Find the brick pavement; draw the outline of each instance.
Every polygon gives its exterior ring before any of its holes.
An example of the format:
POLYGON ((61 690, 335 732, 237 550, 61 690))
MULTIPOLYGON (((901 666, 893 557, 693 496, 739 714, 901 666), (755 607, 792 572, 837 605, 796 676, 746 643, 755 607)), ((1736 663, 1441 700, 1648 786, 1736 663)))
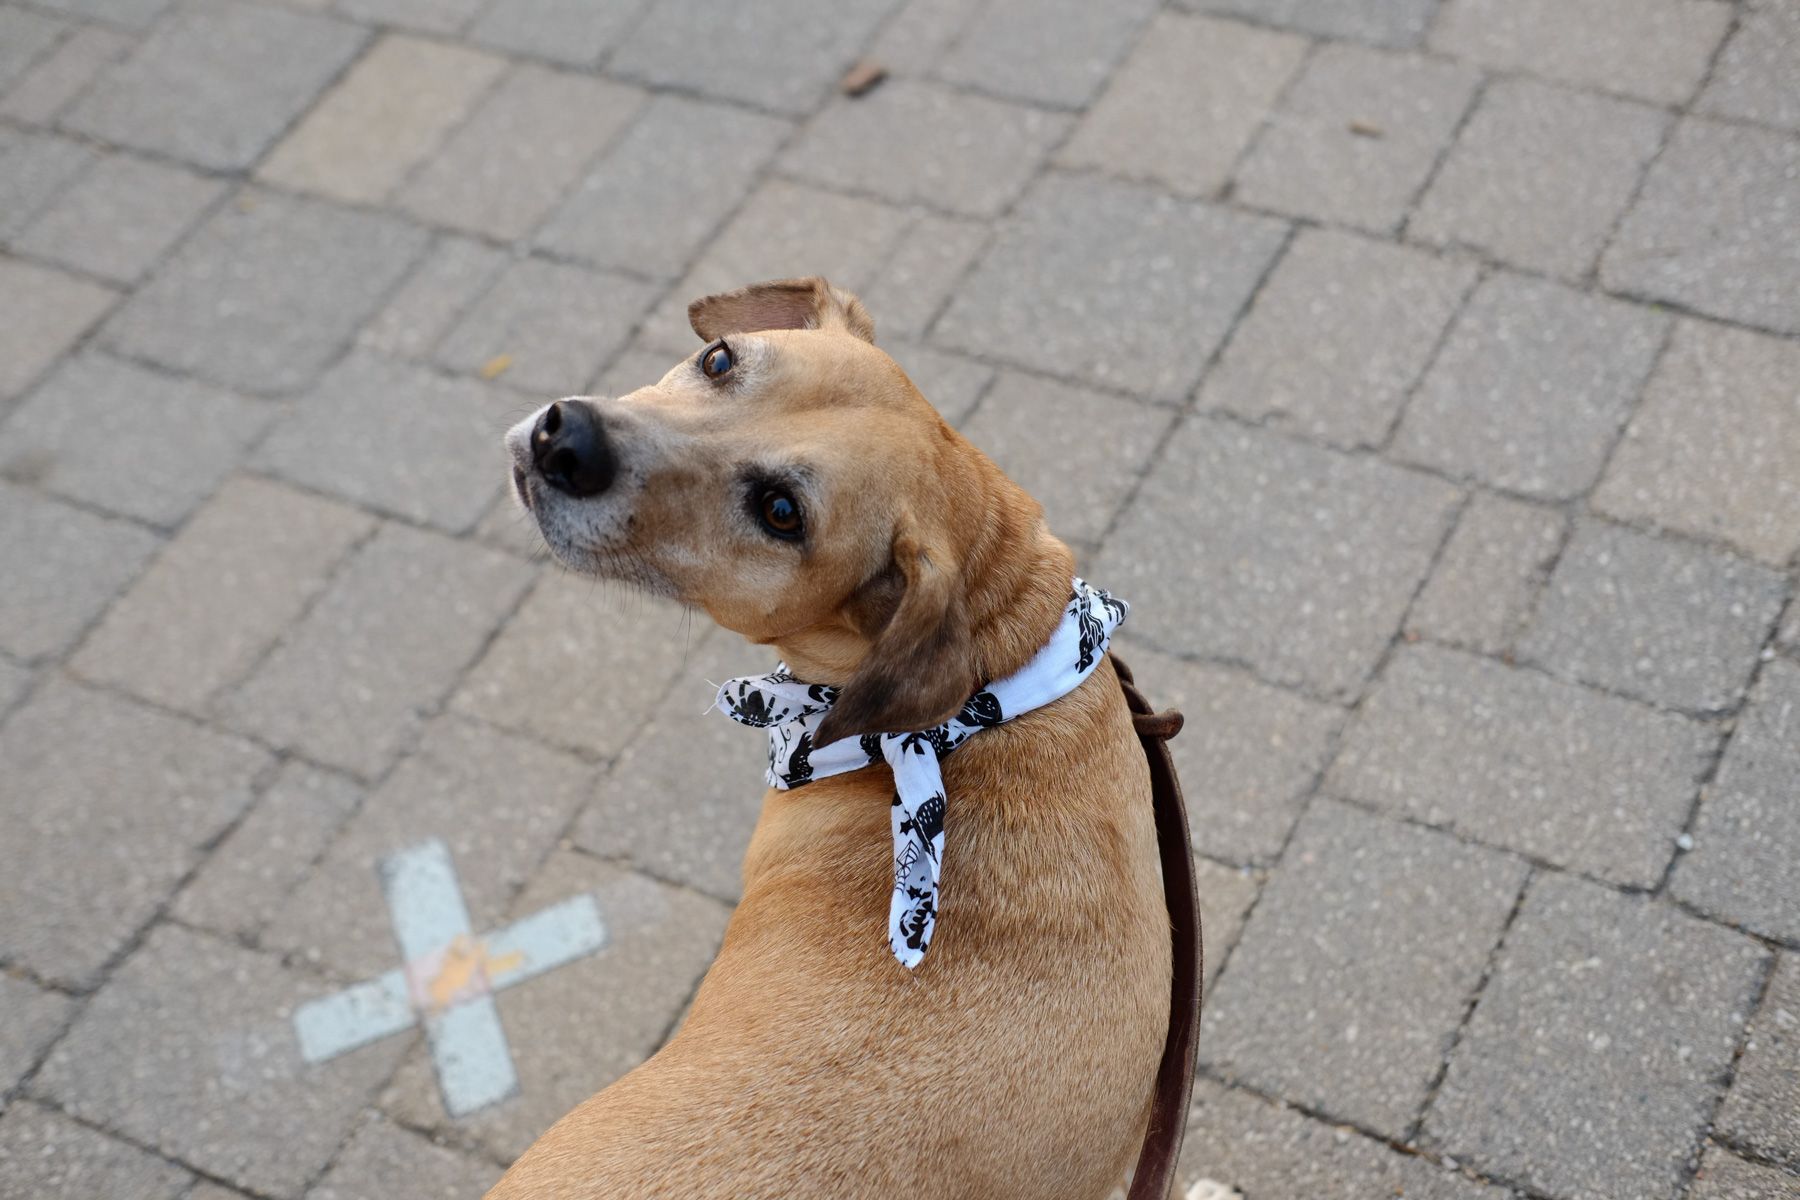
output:
POLYGON ((679 1019, 727 918, 756 801, 754 740, 701 714, 712 679, 762 658, 668 606, 556 573, 503 496, 498 431, 549 395, 643 385, 690 348, 685 301, 753 278, 819 272, 862 292, 890 349, 941 408, 1037 493, 1095 578, 1139 605, 1125 640, 1152 695, 1180 703, 1213 983, 1184 1172, 1270 1197, 1800 1197, 1800 34, 1793 0, 750 0, 0 0, 0 1197, 195 1200, 473 1196, 557 1114, 652 1052, 679 1019), (295 1006, 393 964, 376 862, 426 836, 446 842, 481 930, 590 891, 609 929, 607 948, 498 999, 522 1093, 484 1112, 449 1118, 416 1033, 308 1065, 289 1024, 295 1006), (623 708, 586 680, 627 669, 650 702, 623 708), (892 74, 860 99, 833 84, 862 55, 892 74))

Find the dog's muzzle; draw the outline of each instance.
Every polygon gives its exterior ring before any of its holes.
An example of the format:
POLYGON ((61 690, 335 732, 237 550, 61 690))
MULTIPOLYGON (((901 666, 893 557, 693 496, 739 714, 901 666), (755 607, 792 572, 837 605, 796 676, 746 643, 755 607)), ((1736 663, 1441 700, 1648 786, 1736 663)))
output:
POLYGON ((615 480, 617 462, 599 413, 593 406, 579 399, 568 399, 549 404, 537 418, 529 436, 531 465, 546 484, 573 498, 590 498, 604 493, 615 480))

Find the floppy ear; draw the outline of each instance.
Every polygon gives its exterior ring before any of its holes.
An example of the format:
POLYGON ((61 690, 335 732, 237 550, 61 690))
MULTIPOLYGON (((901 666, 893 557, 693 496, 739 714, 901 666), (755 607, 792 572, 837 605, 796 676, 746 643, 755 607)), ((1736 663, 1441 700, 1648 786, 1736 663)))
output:
POLYGON ((874 343, 874 323, 858 298, 817 276, 765 282, 695 300, 687 307, 691 326, 703 340, 710 341, 735 333, 777 329, 835 329, 874 343))
MULTIPOLYGON (((974 677, 972 641, 958 566, 942 543, 924 536, 904 520, 893 541, 893 565, 876 590, 890 593, 897 584, 901 594, 866 655, 817 730, 816 744, 821 746, 843 738, 869 733, 907 732, 938 725, 956 714, 981 682, 974 677)), ((885 608, 890 600, 878 594, 871 603, 885 608)))

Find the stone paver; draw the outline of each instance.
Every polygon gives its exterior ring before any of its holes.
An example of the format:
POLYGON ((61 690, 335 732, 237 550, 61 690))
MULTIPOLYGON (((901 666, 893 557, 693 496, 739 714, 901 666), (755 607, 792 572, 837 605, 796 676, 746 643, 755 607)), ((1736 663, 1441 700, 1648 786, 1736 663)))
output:
POLYGON ((51 50, 63 36, 67 27, 65 23, 49 16, 23 9, 10 7, 0 11, 0 91, 4 91, 16 78, 24 73, 51 50))
POLYGON ((0 258, 0 410, 34 381, 65 352, 72 348, 118 298, 111 290, 63 272, 7 258, 0 258))
POLYGON ((1154 0, 1116 0, 1102 5, 1078 0, 989 0, 966 25, 939 65, 939 73, 949 80, 989 92, 1046 105, 1079 106, 1089 103, 1120 57, 1145 32, 1145 24, 1155 5, 1154 0))
POLYGON ((1508 652, 1537 599, 1546 575, 1564 543, 1564 519, 1552 510, 1482 491, 1471 499, 1428 582, 1416 600, 1408 620, 1409 630, 1496 656, 1508 652))
POLYGON ((6 1021, 0 1024, 0 1096, 10 1092, 62 1030, 74 1004, 67 996, 0 972, 0 1010, 6 1014, 6 1021))
POLYGON ((1737 118, 1800 131, 1800 95, 1793 85, 1794 73, 1800 66, 1800 11, 1785 3, 1756 4, 1744 12, 1733 36, 1718 59, 1706 87, 1694 106, 1697 110, 1712 115, 1737 118))
POLYGON ((1103 96, 1094 105, 1057 158, 1064 166, 1097 168, 1116 176, 1164 183, 1179 193, 1200 196, 1218 192, 1305 55, 1307 43, 1301 38, 1206 18, 1164 14, 1156 17, 1103 96))
POLYGON ((924 214, 911 224, 870 286, 865 287, 860 295, 871 313, 880 313, 877 323, 877 341, 889 346, 894 338, 916 339, 923 337, 970 265, 988 243, 992 226, 971 220, 924 214))
POLYGON ((1266 887, 1221 984, 1207 1001, 1200 1047, 1201 1059, 1210 1069, 1390 1137, 1402 1137, 1424 1104, 1525 879, 1527 865, 1518 859, 1456 842, 1445 835, 1402 825, 1324 801, 1304 818, 1281 869, 1266 887))
POLYGON ((66 650, 158 547, 158 538, 138 526, 102 517, 0 482, 0 560, 7 564, 6 586, 0 589, 0 650, 27 659, 66 650))
POLYGON ((290 1023, 295 1007, 328 991, 330 985, 282 967, 277 960, 202 934, 165 926, 153 932, 89 1006, 47 1061, 34 1086, 79 1118, 100 1123, 246 1188, 289 1197, 326 1164, 350 1129, 360 1105, 393 1068, 407 1042, 397 1037, 317 1066, 304 1065, 290 1023))
POLYGON ((1421 39, 1437 7, 1438 0, 1254 0, 1178 0, 1184 7, 1244 16, 1262 23, 1294 29, 1311 34, 1387 46, 1415 46, 1421 39))
POLYGON ((1707 1146, 1692 1190, 1687 1194, 1695 1200, 1800 1200, 1800 1174, 1749 1161, 1714 1146, 1707 1146))
POLYGON ((1424 1124, 1427 1141, 1462 1161, 1489 1167, 1546 1192, 1582 1199, 1627 1195, 1676 1197, 1716 1099, 1716 1078, 1730 1062, 1768 952, 1742 936, 1692 919, 1667 906, 1562 876, 1542 876, 1532 884, 1424 1124))
POLYGON ((998 374, 995 369, 984 364, 918 344, 887 341, 883 347, 905 372, 918 390, 951 424, 961 426, 976 408, 998 374))
POLYGON ((471 238, 453 234, 440 235, 401 287, 393 293, 386 306, 358 334, 358 345, 392 356, 413 359, 426 359, 453 324, 484 293, 510 260, 507 252, 471 238))
POLYGON ((1781 563, 1800 550, 1800 404, 1795 401, 1794 379, 1800 376, 1800 345, 1702 322, 1679 322, 1669 349, 1596 494, 1594 505, 1609 514, 1730 541, 1766 561, 1781 563))
POLYGON ((1788 952, 1780 957, 1745 1042, 1730 1089, 1714 1123, 1715 1132, 1756 1153, 1800 1168, 1800 1144, 1795 1135, 1800 1132, 1800 957, 1788 952))
POLYGON ((192 1177, 185 1171, 152 1154, 100 1133, 34 1103, 19 1103, 0 1116, 0 1196, 27 1200, 90 1200, 95 1197, 130 1197, 134 1200, 177 1200, 185 1195, 192 1177))
POLYGON ((1326 791, 1623 884, 1653 887, 1668 864, 1717 734, 1691 721, 1527 671, 1447 649, 1420 645, 1402 649, 1345 733, 1343 749, 1325 779, 1326 791))
POLYGON ((1211 989, 1226 958, 1238 942, 1249 910, 1259 895, 1261 879, 1258 873, 1249 868, 1230 867, 1195 855, 1194 867, 1202 914, 1205 964, 1203 987, 1205 996, 1210 997, 1211 989))
POLYGON ((1298 235, 1265 284, 1198 394, 1202 407, 1224 409, 1254 420, 1272 419, 1278 424, 1344 446, 1381 444, 1477 274, 1474 265, 1439 259, 1425 252, 1334 231, 1307 230, 1298 235))
POLYGON ((1663 539, 1597 521, 1579 523, 1551 578, 1519 653, 1555 673, 1669 707, 1707 713, 1734 708, 1787 595, 1788 583, 1779 573, 1725 552, 1663 539))
POLYGON ((591 65, 619 42, 647 7, 651 0, 625 0, 619 3, 593 4, 583 0, 491 0, 468 29, 468 36, 489 46, 519 54, 545 58, 576 67, 591 65))
POLYGON ((1279 247, 1283 231, 1277 222, 1175 199, 1140 186, 1084 177, 1053 175, 1034 185, 935 327, 935 339, 949 348, 986 354, 1032 369, 1049 371, 1162 399, 1181 399, 1193 385, 1279 247))
POLYGON ((1800 220, 1800 139, 1757 128, 1698 119, 1682 121, 1650 173, 1640 197, 1626 217, 1601 265, 1601 280, 1613 290, 1683 305, 1707 314, 1791 334, 1800 332, 1800 244, 1780 234, 1800 220))
POLYGON ((1659 148, 1668 117, 1640 104, 1524 79, 1495 82, 1487 90, 1408 224, 1408 235, 1433 244, 1471 247, 1516 267, 1578 280, 1592 267, 1614 223, 1630 199, 1644 169, 1659 148))
POLYGON ((0 115, 29 124, 49 124, 106 68, 120 60, 137 42, 124 32, 93 24, 74 29, 52 52, 39 58, 0 98, 0 115))
POLYGON ((10 660, 0 656, 0 715, 26 693, 34 674, 27 668, 15 664, 10 660))
POLYGON ((102 160, 23 232, 15 243, 20 251, 124 284, 136 281, 199 219, 223 191, 223 185, 186 169, 117 154, 102 160))
POLYGON ((1395 452, 1405 459, 1544 499, 1565 499, 1586 491, 1596 479, 1650 372, 1667 331, 1667 319, 1640 307, 1583 294, 1545 280, 1498 273, 1476 289, 1407 410, 1395 438, 1395 452))
POLYGON ((363 21, 439 34, 453 34, 485 7, 486 0, 339 0, 337 7, 345 16, 363 21))
POLYGON ((1103 552, 1095 576, 1136 605, 1132 631, 1162 648, 1247 663, 1272 680, 1337 695, 1354 694, 1382 654, 1449 524, 1457 493, 1442 482, 1368 458, 1345 456, 1271 433, 1192 418, 1179 428, 1103 552), (1196 524, 1182 516, 1186 504, 1196 504, 1209 518, 1196 524))
POLYGON ((473 1196, 496 1184, 501 1174, 500 1168, 383 1120, 373 1118, 359 1126, 325 1175, 307 1193, 308 1200, 358 1200, 379 1195, 387 1200, 431 1200, 438 1197, 473 1196))
POLYGON ((97 158, 96 150, 77 141, 42 133, 0 127, 0 238, 9 240, 24 230, 36 216, 97 158))
POLYGON ((156 18, 170 7, 171 0, 42 0, 37 6, 80 18, 98 18, 136 30, 149 28, 156 18))
POLYGON ((1693 835, 1694 849, 1679 862, 1671 885, 1675 895, 1708 913, 1768 936, 1800 944, 1800 814, 1800 666, 1779 659, 1766 664, 1735 731, 1716 779, 1703 797, 1693 835))

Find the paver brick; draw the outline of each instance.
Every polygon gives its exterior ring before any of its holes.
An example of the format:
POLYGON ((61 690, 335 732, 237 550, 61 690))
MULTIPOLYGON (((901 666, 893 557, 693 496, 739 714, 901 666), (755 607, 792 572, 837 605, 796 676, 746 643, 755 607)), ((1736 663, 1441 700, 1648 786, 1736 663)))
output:
POLYGON ((470 22, 489 0, 338 0, 337 7, 344 15, 367 23, 413 29, 431 33, 449 35, 454 34, 470 22))
POLYGON ((1727 553, 1593 521, 1582 521, 1577 527, 1551 578, 1520 652, 1554 673, 1618 691, 1655 704, 1705 713, 1735 707, 1785 599, 1788 583, 1778 572, 1727 553))
POLYGON ((455 129, 506 69, 505 60, 460 46, 399 34, 382 37, 318 102, 257 169, 261 179, 352 203, 379 203, 455 129))
POLYGON ((929 74, 981 8, 980 0, 905 0, 895 14, 884 23, 867 57, 899 75, 924 75, 929 74))
POLYGON ((1433 244, 1472 247, 1512 265, 1573 280, 1582 278, 1595 262, 1616 220, 1631 198, 1645 167, 1659 149, 1668 119, 1662 112, 1639 104, 1524 79, 1494 82, 1487 90, 1409 222, 1408 235, 1433 244))
POLYGON ((97 19, 138 30, 148 29, 161 14, 169 8, 171 0, 37 0, 38 6, 76 17, 97 19))
POLYGON ((1800 404, 1795 403, 1794 380, 1800 377, 1800 346, 1778 339, 1701 322, 1681 321, 1593 500, 1598 509, 1621 518, 1646 520, 1701 536, 1723 538, 1768 562, 1781 563, 1800 550, 1800 404))
POLYGON ((1381 444, 1476 276, 1474 264, 1441 259, 1425 252, 1332 230, 1307 229, 1298 235, 1263 287, 1199 391, 1201 406, 1228 410, 1254 420, 1267 420, 1345 446, 1381 444))
POLYGON ((425 359, 459 317, 481 296, 510 260, 507 252, 476 240, 453 234, 440 235, 409 277, 384 307, 357 335, 359 346, 400 358, 425 359))
MULTIPOLYGON (((652 286, 625 276, 531 258, 510 264, 489 290, 439 343, 436 359, 454 370, 477 373, 506 355, 503 379, 509 386, 550 395, 578 394, 607 360, 625 344, 658 291, 652 286)), ((493 445, 498 423, 487 430, 487 461, 497 483, 501 475, 491 464, 501 461, 493 445)))
POLYGON ((1184 195, 1206 195, 1218 192, 1307 51, 1304 39, 1226 21, 1162 13, 1157 17, 1057 157, 1060 165, 1098 168, 1112 175, 1161 183, 1184 195))
POLYGON ((6 563, 6 586, 0 589, 0 649, 26 660, 66 650, 159 546, 159 540, 149 532, 125 522, 103 518, 0 481, 0 562, 6 563))
POLYGON ((56 270, 0 257, 0 412, 8 399, 20 394, 52 364, 79 341, 118 298, 114 291, 56 270))
POLYGON ((1695 920, 1669 907, 1565 876, 1543 875, 1531 885, 1424 1124, 1426 1140, 1460 1159, 1570 1200, 1618 1196, 1673 1197, 1681 1193, 1687 1162, 1695 1155, 1716 1099, 1716 1077, 1727 1069, 1763 970, 1766 951, 1740 935, 1695 920))
POLYGON ((68 28, 66 23, 50 16, 20 8, 9 7, 0 10, 0 93, 46 55, 61 40, 68 28))
POLYGON ((505 459, 499 444, 500 433, 525 409, 520 398, 475 380, 455 380, 418 366, 359 351, 325 374, 260 448, 255 461, 259 467, 293 481, 381 511, 456 532, 472 528, 503 483, 505 459))
POLYGON ((1738 27, 1713 68, 1706 87, 1693 107, 1702 113, 1757 122, 1800 131, 1800 90, 1794 87, 1795 72, 1800 71, 1800 10, 1786 2, 1753 5, 1742 12, 1738 27))
POLYGON ((70 498, 161 525, 175 525, 217 488, 247 447, 275 418, 268 406, 99 354, 64 360, 61 366, 23 402, 0 428, 0 473, 70 498))
POLYGON ((1687 1194, 1695 1200, 1800 1200, 1800 1175, 1744 1159, 1710 1144, 1704 1154, 1692 1188, 1687 1194))
POLYGON ((1402 1138, 1423 1106, 1526 878, 1524 861, 1330 802, 1320 802, 1303 819, 1280 869, 1267 885, 1221 984, 1206 1005, 1200 1047, 1202 1060, 1233 1078, 1391 1137, 1402 1138))
POLYGON ((1236 176, 1235 196, 1248 205, 1384 233, 1395 230, 1439 159, 1475 93, 1479 73, 1460 65, 1418 55, 1329 42, 1310 58, 1236 176))
MULTIPOLYGON (((62 1030, 74 1003, 67 996, 0 972, 0 1011, 6 1012, 6 1021, 0 1024, 0 1097, 10 1092, 62 1030)), ((0 1179, 5 1178, 5 1152, 0 1150, 0 1179)))
MULTIPOLYGON (((1800 667, 1780 659, 1768 662, 1733 735, 1716 780, 1703 795, 1693 836, 1694 849, 1678 862, 1671 886, 1675 894, 1702 911, 1768 936, 1800 943, 1800 805, 1800 667)), ((1796 1139, 1792 1157, 1800 1163, 1800 1139, 1796 1139)))
POLYGON ((961 427, 977 408, 997 373, 995 369, 981 363, 919 344, 887 342, 884 348, 904 370, 915 386, 950 424, 961 427))
POLYGON ((43 56, 0 97, 0 115, 27 124, 48 125, 102 72, 123 57, 136 43, 135 37, 97 24, 76 28, 50 53, 43 56))
POLYGON ((1247 663, 1268 679, 1346 698, 1355 693, 1388 645, 1450 522, 1457 495, 1447 484, 1370 458, 1346 456, 1271 433, 1204 419, 1190 419, 1176 433, 1102 553, 1096 578, 1134 604, 1133 631, 1163 649, 1247 663), (1197 523, 1187 513, 1206 513, 1197 523))
POLYGON ((491 1187, 501 1176, 500 1168, 377 1117, 360 1123, 338 1158, 307 1194, 308 1200, 360 1200, 378 1196, 388 1200, 439 1200, 444 1197, 473 1196, 491 1187))
POLYGON ((539 232, 534 243, 562 255, 654 277, 671 277, 680 273, 693 254, 739 202, 792 129, 786 121, 725 105, 670 94, 653 98, 627 132, 599 160, 539 232))
POLYGON ((1227 956, 1239 940, 1249 909, 1256 901, 1262 881, 1259 873, 1247 868, 1231 867, 1196 855, 1193 860, 1204 935, 1204 964, 1203 993, 1210 998, 1212 986, 1227 956))
POLYGON ((33 677, 33 672, 0 655, 0 717, 27 691, 33 677))
POLYGON ((478 42, 517 54, 540 57, 579 67, 591 66, 622 39, 652 0, 625 0, 619 3, 595 4, 587 0, 491 0, 467 29, 467 36, 478 42))
POLYGON ((109 695, 52 679, 0 730, 0 761, 7 762, 8 786, 0 797, 0 819, 9 831, 3 850, 8 888, 0 894, 0 957, 28 967, 45 979, 76 987, 93 986, 102 967, 157 910, 194 862, 198 850, 216 837, 249 805, 254 780, 271 762, 265 753, 242 741, 109 695), (71 871, 68 864, 88 861, 96 842, 107 847, 103 869, 71 871), (80 753, 69 751, 69 735, 81 731, 80 753))
POLYGON ((20 251, 123 283, 135 282, 190 228, 221 194, 225 185, 184 169, 123 154, 104 157, 24 231, 15 244, 20 251))
POLYGON ((1264 24, 1289 28, 1329 38, 1339 38, 1386 46, 1413 46, 1420 42, 1436 10, 1439 0, 1253 0, 1180 0, 1185 8, 1243 16, 1264 24))
POLYGON ((121 63, 106 70, 63 120, 77 132, 219 170, 239 169, 250 166, 315 97, 358 53, 368 35, 355 26, 319 15, 231 0, 186 0, 165 20, 121 63))
POLYGON ((439 702, 530 582, 530 573, 508 555, 411 528, 387 525, 359 549, 288 637, 220 707, 230 721, 269 740, 365 777, 375 774, 395 756, 419 723, 419 709, 439 702))
POLYGON ((245 675, 325 585, 332 568, 374 525, 366 515, 273 483, 241 477, 224 484, 212 501, 195 515, 85 641, 71 664, 84 677, 120 687, 165 706, 205 715, 210 698, 245 675))
POLYGON ((992 226, 981 222, 926 213, 920 215, 904 233, 872 284, 860 293, 868 311, 875 316, 877 341, 888 346, 896 339, 916 340, 924 337, 953 291, 989 240, 992 226))
POLYGON ((594 896, 609 938, 603 950, 497 997, 503 1023, 512 1033, 513 1055, 522 1085, 519 1096, 453 1123, 444 1116, 425 1056, 416 1052, 399 1071, 382 1104, 406 1122, 469 1136, 500 1159, 513 1160, 551 1123, 646 1058, 665 1038, 715 954, 729 913, 723 904, 574 852, 558 851, 512 907, 513 915, 522 916, 585 891, 594 896))
POLYGON ((163 925, 119 968, 52 1053, 34 1086, 76 1116, 105 1126, 257 1193, 292 1196, 332 1158, 369 1095, 393 1068, 407 1041, 396 1037, 314 1067, 303 1063, 291 1025, 294 1008, 330 990, 329 985, 281 966, 278 961, 210 936, 163 925))
POLYGON ((1525 71, 1574 85, 1670 105, 1684 104, 1701 84, 1714 51, 1731 23, 1731 5, 1713 0, 1513 0, 1448 0, 1431 32, 1431 47, 1502 71, 1525 71))
POLYGON ((1283 228, 1274 221, 1179 200, 1138 186, 1085 177, 1052 175, 1034 185, 935 327, 934 339, 948 348, 990 355, 1026 367, 1172 401, 1186 396, 1281 245, 1283 228))
POLYGON ((185 1195, 192 1176, 163 1159, 82 1125, 35 1103, 21 1102, 0 1116, 0 1196, 22 1200, 88 1200, 99 1197, 129 1197, 133 1200, 176 1200, 185 1195))
POLYGON ((1325 791, 1625 885, 1651 887, 1661 880, 1715 742, 1714 732, 1685 718, 1452 650, 1419 644, 1402 648, 1345 732, 1342 749, 1326 777, 1325 791))
POLYGON ((1757 1013, 1753 1020, 1729 1090, 1714 1122, 1714 1132, 1747 1149, 1791 1167, 1800 1167, 1800 958, 1790 952, 1779 957, 1757 1013))
POLYGON ((322 862, 281 905, 262 937, 266 944, 294 950, 348 978, 368 978, 394 966, 397 954, 377 867, 382 858, 432 837, 448 845, 476 934, 484 934, 501 923, 511 900, 544 859, 592 787, 592 769, 573 757, 457 717, 441 717, 427 729, 419 745, 368 798, 333 843, 322 862))
POLYGON ((10 240, 23 231, 38 214, 70 185, 99 156, 93 148, 73 140, 39 132, 0 127, 0 241, 10 240))
POLYGON ((591 159, 627 126, 645 98, 638 90, 604 80, 524 64, 513 69, 428 162, 411 176, 395 197, 402 208, 421 219, 468 232, 509 240, 529 234, 583 175, 591 159))
POLYGON ((1405 459, 1545 499, 1566 499, 1585 492, 1598 477, 1668 334, 1668 318, 1645 308, 1574 291, 1549 281, 1504 273, 1489 277, 1476 289, 1406 411, 1394 440, 1395 452, 1405 459))
POLYGON ((341 351, 364 320, 375 311, 425 247, 429 235, 394 218, 261 191, 249 191, 218 212, 111 319, 101 334, 108 346, 257 395, 292 392, 308 385, 341 351))
POLYGON ((943 78, 984 91, 1041 104, 1076 108, 1091 102, 1116 65, 1139 37, 1156 6, 1153 0, 1117 0, 1103 5, 1074 0, 990 0, 965 27, 937 68, 943 78))
POLYGON ((1480 491, 1464 511, 1430 579, 1415 602, 1407 623, 1410 630, 1492 655, 1502 655, 1509 651, 1533 608, 1546 577, 1564 542, 1564 518, 1553 510, 1480 491))
POLYGON ((1697 119, 1683 120, 1651 171, 1637 202, 1628 213, 1601 265, 1600 279, 1608 288, 1687 306, 1707 314, 1787 333, 1800 333, 1800 240, 1785 235, 1800 222, 1800 139, 1757 128, 1697 119))
POLYGON ((1071 123, 1068 117, 1013 103, 960 92, 932 83, 897 78, 860 99, 838 99, 817 115, 779 161, 783 172, 826 187, 871 192, 895 203, 920 203, 976 217, 995 217, 1016 199, 1053 145, 1059 141, 1071 123))

